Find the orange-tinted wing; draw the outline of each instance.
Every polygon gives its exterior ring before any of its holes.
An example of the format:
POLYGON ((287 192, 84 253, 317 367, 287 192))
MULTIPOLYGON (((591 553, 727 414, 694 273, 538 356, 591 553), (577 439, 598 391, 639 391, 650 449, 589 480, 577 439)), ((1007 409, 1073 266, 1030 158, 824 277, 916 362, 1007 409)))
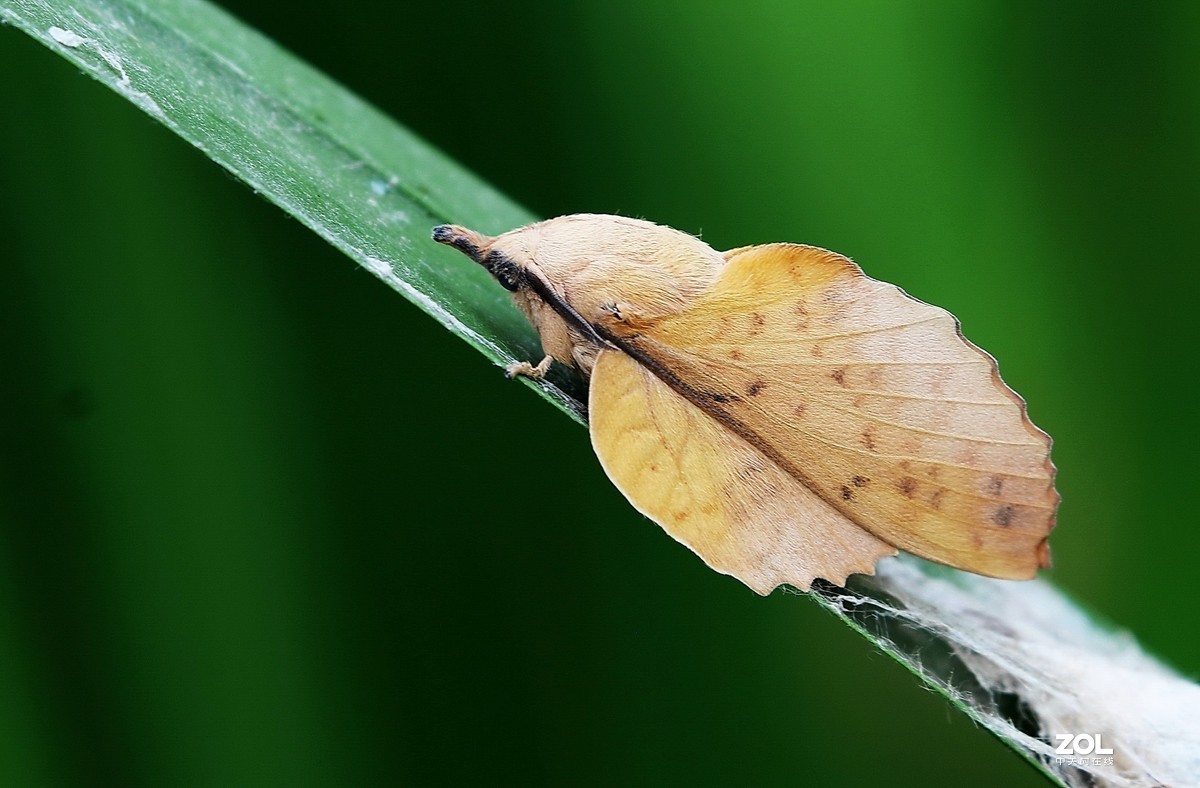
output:
POLYGON ((993 358, 961 338, 955 318, 946 311, 913 299, 897 287, 868 278, 849 259, 825 250, 789 243, 734 249, 713 289, 684 313, 638 324, 634 315, 609 327, 631 355, 707 413, 705 427, 733 433, 830 507, 892 545, 951 566, 995 577, 1025 580, 1048 562, 1047 536, 1053 526, 1058 499, 1049 458, 1050 439, 1027 419, 1023 401, 1000 380, 993 358))
POLYGON ((785 582, 806 590, 818 576, 841 584, 850 572, 872 573, 877 559, 896 550, 857 526, 740 437, 717 422, 627 355, 609 349, 601 353, 593 372, 589 394, 590 428, 594 448, 606 472, 635 507, 701 556, 713 569, 735 576, 763 595, 785 582))

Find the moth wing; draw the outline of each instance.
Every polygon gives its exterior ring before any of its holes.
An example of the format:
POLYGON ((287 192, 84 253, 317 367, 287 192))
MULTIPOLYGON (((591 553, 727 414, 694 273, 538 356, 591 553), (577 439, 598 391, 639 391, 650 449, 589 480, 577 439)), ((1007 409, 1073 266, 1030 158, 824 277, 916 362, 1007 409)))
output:
POLYGON ((633 505, 694 551, 713 569, 734 576, 764 596, 784 582, 806 590, 816 576, 841 584, 853 572, 872 573, 878 558, 896 553, 893 548, 856 525, 740 437, 723 426, 629 356, 617 351, 601 351, 591 378, 589 400, 591 441, 606 473, 633 505))
POLYGON ((823 249, 791 244, 773 244, 734 250, 713 288, 687 311, 640 325, 614 322, 612 328, 632 354, 647 366, 669 371, 674 387, 712 416, 705 425, 723 424, 794 478, 811 495, 886 542, 929 559, 984 575, 1015 579, 1029 578, 1050 561, 1046 538, 1053 526, 1059 497, 1054 488, 1049 437, 1028 421, 1023 400, 1001 381, 994 359, 962 338, 956 319, 946 311, 916 300, 895 286, 870 279, 849 259, 823 249))

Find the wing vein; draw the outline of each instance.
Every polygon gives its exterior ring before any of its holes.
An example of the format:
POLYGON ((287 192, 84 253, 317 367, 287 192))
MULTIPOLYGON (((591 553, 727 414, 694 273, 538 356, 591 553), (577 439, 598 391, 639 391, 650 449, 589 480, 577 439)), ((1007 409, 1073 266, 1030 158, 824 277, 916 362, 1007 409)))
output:
MULTIPOLYGON (((1044 479, 1039 475, 1030 475, 1007 471, 1000 471, 990 468, 982 468, 936 459, 904 455, 885 454, 839 443, 824 436, 819 432, 811 432, 797 427, 799 433, 834 449, 883 460, 905 460, 961 470, 988 473, 1000 473, 1008 477, 1035 480, 1044 479)), ((756 407, 759 413, 770 420, 773 416, 760 407, 756 407)))
POLYGON ((905 329, 925 324, 948 317, 948 314, 934 314, 910 322, 878 327, 856 331, 816 336, 807 336, 799 332, 796 339, 797 343, 812 343, 837 339, 882 334, 892 331, 905 329))
MULTIPOLYGON (((760 366, 750 366, 746 364, 734 364, 730 359, 716 359, 710 356, 697 353, 688 353, 695 358, 713 364, 751 370, 774 367, 781 368, 810 366, 819 367, 850 367, 895 366, 921 367, 930 366, 990 366, 984 358, 944 361, 851 361, 822 359, 818 361, 793 362, 776 361, 764 363, 760 366)), ((715 348, 728 347, 732 349, 744 349, 744 343, 709 343, 706 347, 715 348)), ((791 347, 785 343, 776 343, 781 347, 791 347)))

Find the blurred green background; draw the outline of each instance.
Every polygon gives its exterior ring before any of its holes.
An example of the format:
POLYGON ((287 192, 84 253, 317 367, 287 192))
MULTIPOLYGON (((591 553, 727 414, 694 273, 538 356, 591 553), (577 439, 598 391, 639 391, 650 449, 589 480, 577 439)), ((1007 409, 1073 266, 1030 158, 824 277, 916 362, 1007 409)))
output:
MULTIPOLYGON (((581 430, 370 276, 128 104, 15 30, 0 31, 0 661, 0 784, 277 785, 498 783, 1039 785, 1036 772, 809 601, 778 593, 764 600, 704 565, 631 510, 603 475, 581 430)), ((1189 675, 1200 673, 1193 560, 1200 542, 1192 496, 1197 486, 1196 260, 1200 231, 1200 5, 1154 3, 1121 12, 1046 2, 796 3, 344 2, 332 8, 239 0, 224 6, 378 105, 539 214, 619 211, 700 233, 717 248, 789 239, 827 246, 856 258, 870 273, 955 312, 1053 437, 1063 499, 1052 580, 1189 675)))

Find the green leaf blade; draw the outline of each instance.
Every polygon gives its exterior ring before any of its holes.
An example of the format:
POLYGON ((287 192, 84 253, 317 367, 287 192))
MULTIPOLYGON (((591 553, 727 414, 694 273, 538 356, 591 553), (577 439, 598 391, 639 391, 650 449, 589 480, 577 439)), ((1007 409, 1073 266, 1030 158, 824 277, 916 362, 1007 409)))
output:
MULTIPOLYGON (((494 234, 534 221, 535 217, 362 100, 213 5, 189 0, 171 0, 151 5, 123 0, 96 0, 71 4, 18 0, 0 5, 1 16, 131 101, 387 283, 498 365, 541 358, 539 339, 506 295, 481 268, 429 240, 430 227, 452 221, 494 234)), ((562 371, 533 386, 546 398, 581 422, 583 411, 579 383, 562 371)))

